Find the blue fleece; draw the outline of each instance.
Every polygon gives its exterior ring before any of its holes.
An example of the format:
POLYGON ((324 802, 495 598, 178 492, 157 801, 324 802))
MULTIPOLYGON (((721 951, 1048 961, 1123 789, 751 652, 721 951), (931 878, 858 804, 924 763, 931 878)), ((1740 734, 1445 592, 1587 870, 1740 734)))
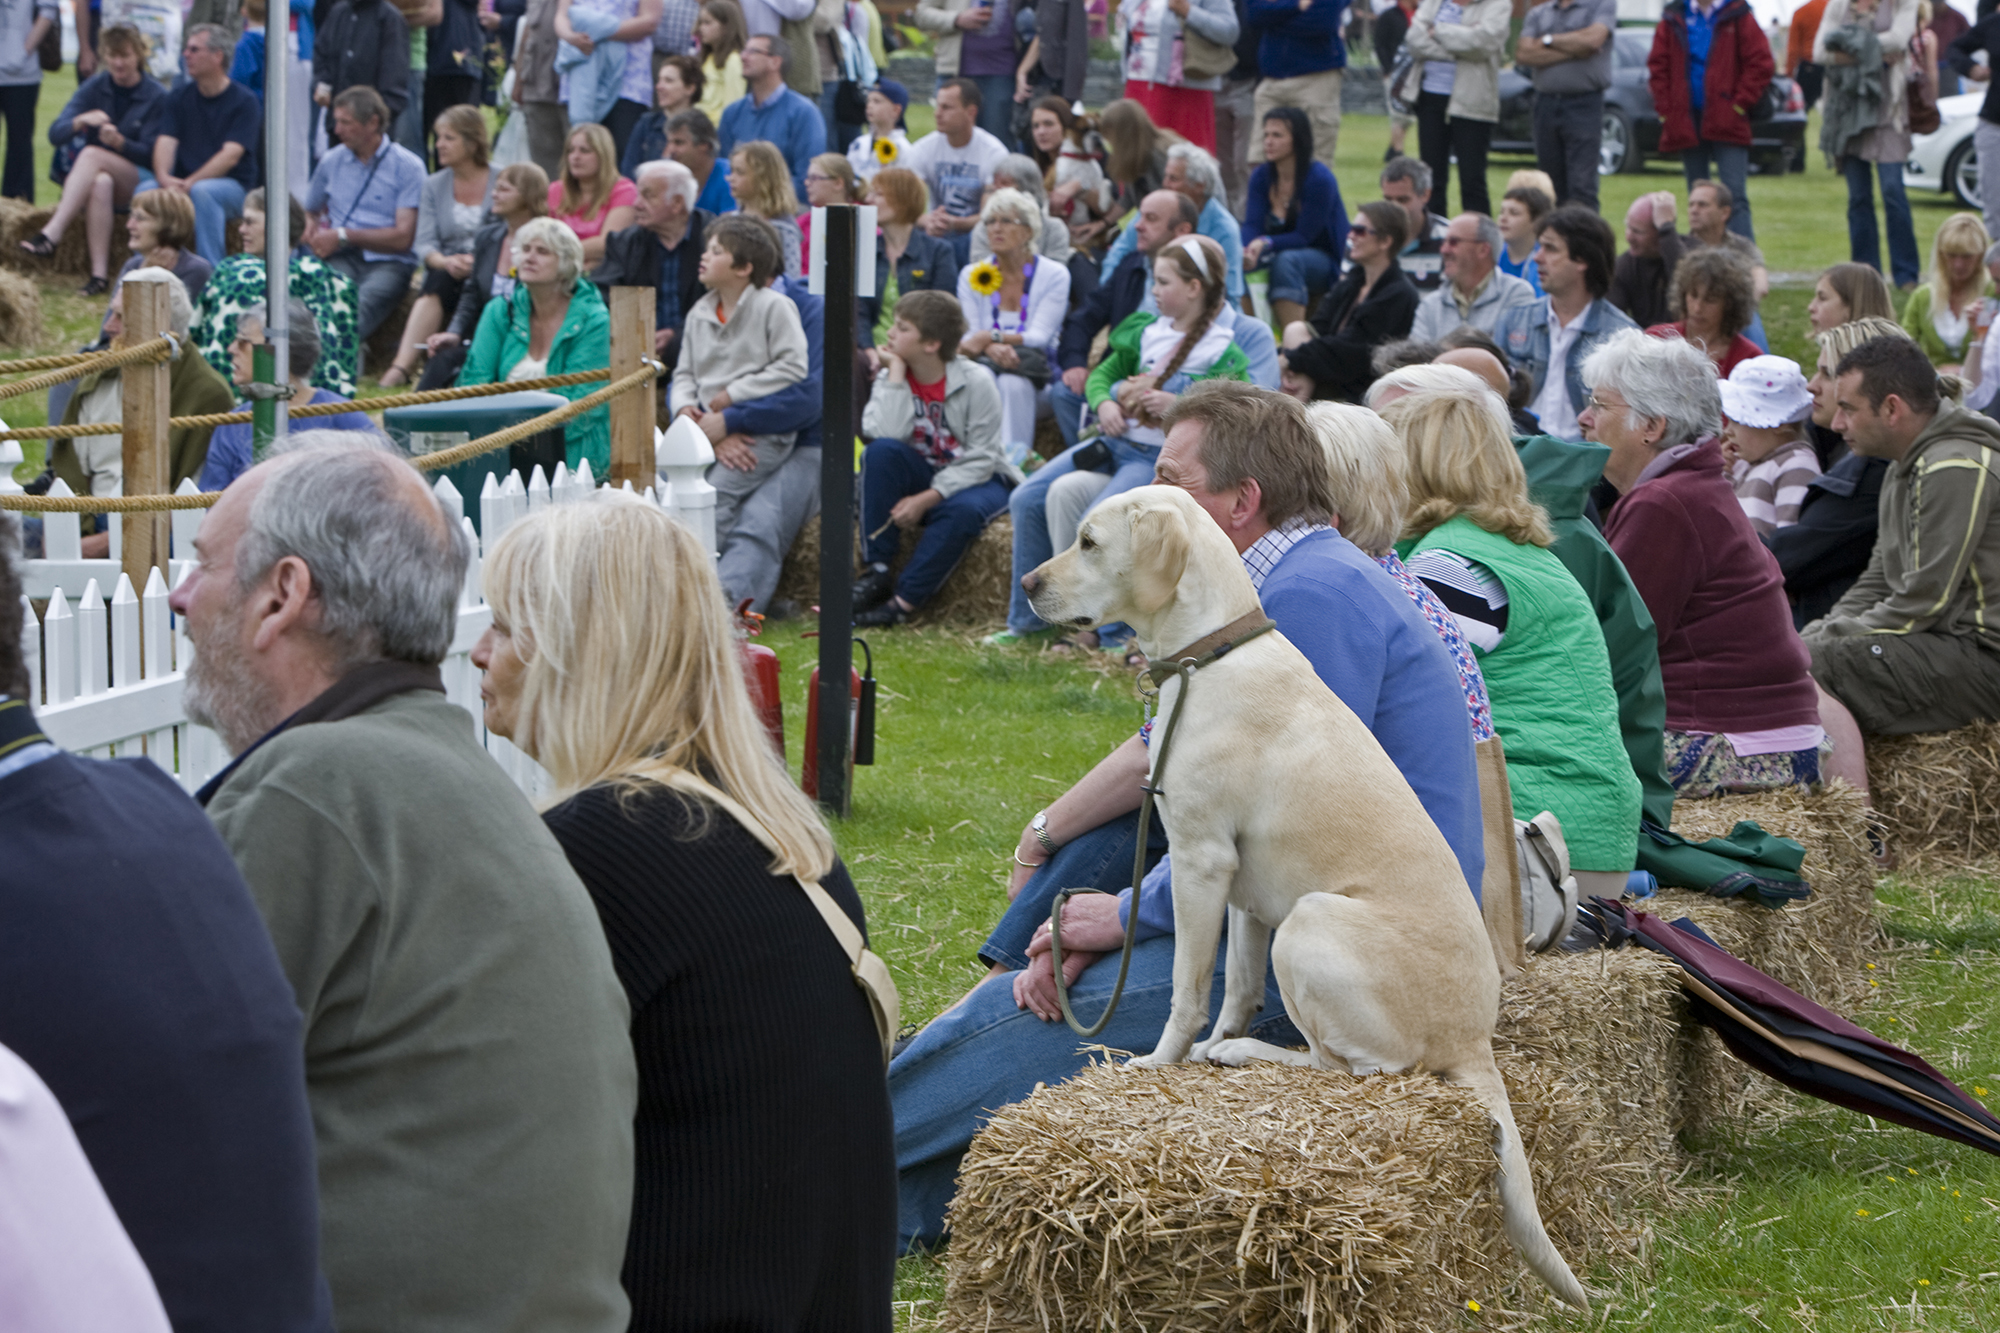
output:
POLYGON ((1247 12, 1251 25, 1261 32, 1258 54, 1259 70, 1265 79, 1280 79, 1344 68, 1347 62, 1345 47, 1340 35, 1346 0, 1322 0, 1301 13, 1298 0, 1248 0, 1247 12))

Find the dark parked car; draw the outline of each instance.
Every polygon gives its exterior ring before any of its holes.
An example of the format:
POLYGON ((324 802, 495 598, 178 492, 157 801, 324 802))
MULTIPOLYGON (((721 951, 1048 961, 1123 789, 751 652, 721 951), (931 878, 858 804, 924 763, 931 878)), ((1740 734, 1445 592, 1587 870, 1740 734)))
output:
MULTIPOLYGON (((1614 35, 1615 59, 1612 86, 1607 90, 1599 173, 1609 175, 1642 170, 1647 157, 1656 157, 1661 128, 1649 87, 1647 65, 1652 29, 1622 29, 1614 35)), ((1802 93, 1790 78, 1776 75, 1753 120, 1752 169, 1765 175, 1804 170, 1807 118, 1802 93)), ((1533 155, 1532 128, 1533 89, 1527 73, 1517 66, 1502 69, 1499 81, 1501 107, 1492 145, 1493 153, 1533 155)))

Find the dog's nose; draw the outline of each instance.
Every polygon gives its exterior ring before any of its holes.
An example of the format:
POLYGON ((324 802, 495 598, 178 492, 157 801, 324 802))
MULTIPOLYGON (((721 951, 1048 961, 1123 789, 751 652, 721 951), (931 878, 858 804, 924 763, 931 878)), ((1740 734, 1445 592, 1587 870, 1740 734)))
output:
POLYGON ((1021 582, 1024 591, 1031 594, 1037 590, 1041 581, 1036 571, 1030 571, 1022 577, 1021 582))

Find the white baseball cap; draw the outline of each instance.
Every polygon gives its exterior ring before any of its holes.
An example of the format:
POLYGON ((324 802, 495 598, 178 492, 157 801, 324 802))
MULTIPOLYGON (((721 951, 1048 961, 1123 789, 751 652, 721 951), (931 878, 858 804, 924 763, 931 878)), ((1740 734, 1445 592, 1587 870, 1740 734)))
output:
POLYGON ((1814 400, 1800 367, 1788 358, 1772 355, 1759 355, 1738 363, 1727 378, 1719 384, 1723 412, 1731 420, 1753 428, 1772 428, 1798 421, 1810 413, 1814 400))

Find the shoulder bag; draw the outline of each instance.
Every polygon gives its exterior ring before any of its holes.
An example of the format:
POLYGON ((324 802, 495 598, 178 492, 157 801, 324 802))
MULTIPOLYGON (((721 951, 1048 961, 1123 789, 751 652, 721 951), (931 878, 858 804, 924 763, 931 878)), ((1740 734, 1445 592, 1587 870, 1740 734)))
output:
POLYGON ((1529 953, 1544 953, 1560 944, 1577 922, 1579 890, 1573 875, 1560 823, 1554 814, 1545 810, 1530 821, 1515 821, 1521 902, 1521 925, 1529 953))
POLYGON ((1186 20, 1182 20, 1183 52, 1182 76, 1185 81, 1199 81, 1226 76, 1236 65, 1237 57, 1233 46, 1222 44, 1200 34, 1186 20))

